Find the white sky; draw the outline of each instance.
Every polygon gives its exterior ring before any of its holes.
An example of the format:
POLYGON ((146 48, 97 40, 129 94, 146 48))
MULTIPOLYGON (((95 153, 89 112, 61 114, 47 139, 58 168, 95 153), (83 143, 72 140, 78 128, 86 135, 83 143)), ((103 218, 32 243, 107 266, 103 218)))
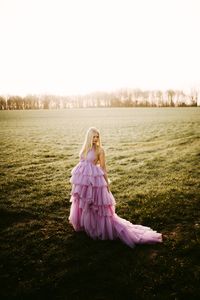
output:
POLYGON ((127 87, 132 88, 152 89, 185 88, 196 86, 200 87, 200 0, 194 0, 0 0, 0 94, 7 94, 47 93, 62 94, 85 93, 100 90, 110 90, 127 87))

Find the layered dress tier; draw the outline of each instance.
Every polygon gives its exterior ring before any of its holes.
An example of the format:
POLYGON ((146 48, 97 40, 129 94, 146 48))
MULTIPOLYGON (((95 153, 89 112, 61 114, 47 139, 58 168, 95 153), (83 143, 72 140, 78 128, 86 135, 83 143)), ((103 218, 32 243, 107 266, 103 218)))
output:
POLYGON ((95 152, 93 148, 87 153, 86 158, 81 158, 80 162, 72 169, 70 181, 72 184, 71 198, 70 200, 71 204, 69 220, 75 231, 85 231, 91 238, 104 240, 108 239, 113 240, 118 238, 123 242, 132 248, 137 244, 153 243, 162 242, 162 235, 148 227, 140 225, 136 225, 118 216, 115 212, 115 208, 116 202, 114 197, 107 187, 107 183, 104 177, 104 171, 100 166, 95 164, 95 152))

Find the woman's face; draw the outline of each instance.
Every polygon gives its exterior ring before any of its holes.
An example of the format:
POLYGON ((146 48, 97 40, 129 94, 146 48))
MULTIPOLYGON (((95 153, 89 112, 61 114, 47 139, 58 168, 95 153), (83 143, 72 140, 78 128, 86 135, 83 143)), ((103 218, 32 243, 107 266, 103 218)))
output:
POLYGON ((99 134, 97 133, 96 132, 93 136, 93 145, 94 145, 98 144, 99 140, 99 134))

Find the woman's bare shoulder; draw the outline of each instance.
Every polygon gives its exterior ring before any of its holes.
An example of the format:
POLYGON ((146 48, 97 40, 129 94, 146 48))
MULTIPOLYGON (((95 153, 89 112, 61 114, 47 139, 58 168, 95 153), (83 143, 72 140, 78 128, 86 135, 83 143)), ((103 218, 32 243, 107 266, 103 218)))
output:
POLYGON ((102 146, 100 147, 99 148, 99 154, 105 154, 105 152, 102 146))

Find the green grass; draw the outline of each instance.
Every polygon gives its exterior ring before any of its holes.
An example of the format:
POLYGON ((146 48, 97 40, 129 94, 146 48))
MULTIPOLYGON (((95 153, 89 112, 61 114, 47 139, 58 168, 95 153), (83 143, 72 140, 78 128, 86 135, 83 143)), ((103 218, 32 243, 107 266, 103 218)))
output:
POLYGON ((200 231, 200 215, 199 211, 200 199, 200 108, 136 108, 102 109, 74 109, 54 111, 0 111, 1 164, 0 189, 1 260, 0 265, 1 299, 91 299, 95 300, 130 299, 200 299, 199 283, 200 279, 199 253, 200 231), (100 129, 105 150, 112 192, 116 199, 116 211, 118 215, 134 223, 149 226, 164 234, 164 243, 155 245, 140 245, 132 249, 118 241, 93 241, 83 233, 75 233, 68 222, 70 193, 71 187, 69 181, 71 170, 78 161, 78 153, 82 144, 86 129, 90 126, 95 126, 100 129))

